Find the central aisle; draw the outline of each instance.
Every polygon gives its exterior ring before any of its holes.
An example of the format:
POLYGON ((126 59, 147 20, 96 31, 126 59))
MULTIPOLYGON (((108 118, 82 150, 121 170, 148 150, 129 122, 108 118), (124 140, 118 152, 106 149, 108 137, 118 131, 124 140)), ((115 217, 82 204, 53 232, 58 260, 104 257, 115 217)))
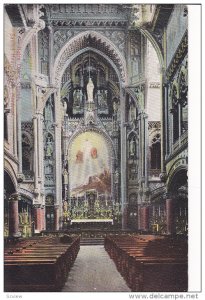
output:
POLYGON ((110 258, 103 246, 81 246, 78 255, 74 264, 70 272, 69 273, 68 278, 62 292, 125 292, 129 292, 130 290, 125 281, 116 268, 114 262, 110 258))

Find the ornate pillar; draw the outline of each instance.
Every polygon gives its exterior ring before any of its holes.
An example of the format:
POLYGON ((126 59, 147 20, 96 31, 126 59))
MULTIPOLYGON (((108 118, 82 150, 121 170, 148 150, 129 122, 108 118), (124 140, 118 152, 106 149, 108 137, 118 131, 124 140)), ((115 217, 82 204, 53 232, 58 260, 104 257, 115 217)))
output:
POLYGON ((46 230, 45 219, 45 207, 43 204, 41 207, 41 225, 42 227, 41 228, 42 230, 46 230))
POLYGON ((140 130, 141 128, 140 132, 141 148, 141 177, 144 178, 144 125, 143 114, 141 111, 140 116, 140 125, 141 123, 140 130))
POLYGON ((126 132, 125 113, 126 108, 125 104, 126 100, 125 98, 124 91, 121 86, 120 93, 120 100, 121 120, 121 200, 122 220, 122 229, 126 229, 127 227, 127 204, 128 206, 127 199, 127 150, 126 132))
POLYGON ((165 116, 165 108, 164 93, 163 84, 165 80, 164 77, 164 69, 162 69, 161 72, 161 81, 160 89, 161 99, 161 131, 161 173, 164 173, 165 171, 164 158, 165 160, 164 150, 164 146, 165 138, 164 134, 165 116))
MULTIPOLYGON (((168 125, 168 87, 167 83, 164 83, 163 88, 164 86, 164 135, 165 151, 165 160, 168 157, 169 153, 169 142, 168 125)), ((161 136, 161 140, 163 137, 164 136, 161 136)))
POLYGON ((54 47, 53 40, 53 31, 52 26, 48 26, 49 32, 49 74, 50 82, 52 82, 53 68, 53 45, 54 47))
POLYGON ((167 234, 173 234, 175 232, 174 215, 174 200, 172 199, 166 199, 166 213, 167 229, 167 234))
POLYGON ((144 168, 145 184, 145 188, 149 187, 148 186, 148 162, 147 164, 148 160, 148 152, 149 154, 148 147, 149 147, 148 144, 148 116, 145 112, 143 115, 144 123, 143 121, 144 125, 144 168))
POLYGON ((137 118, 139 131, 139 142, 138 149, 139 163, 138 172, 140 178, 142 174, 141 159, 141 115, 139 114, 137 118))
POLYGON ((22 141, 21 124, 21 87, 20 82, 17 87, 16 95, 17 94, 16 100, 17 105, 16 112, 18 117, 17 120, 17 130, 18 152, 18 156, 19 166, 18 171, 21 175, 22 171, 22 141))
POLYGON ((141 207, 140 205, 139 212, 140 217, 139 220, 140 218, 139 223, 139 228, 140 230, 144 230, 144 212, 143 214, 144 210, 144 207, 141 207))
MULTIPOLYGON (((17 147, 18 141, 18 136, 17 131, 18 125, 17 121, 18 123, 17 109, 17 105, 14 105, 13 108, 14 112, 13 129, 13 152, 15 157, 17 158, 18 156, 17 148, 19 147, 17 147)), ((13 88, 12 93, 12 97, 14 100, 15 98, 14 103, 17 102, 17 93, 19 82, 17 86, 16 84, 16 88, 15 92, 13 88)))
POLYGON ((138 224, 137 222, 138 226, 138 230, 141 230, 141 208, 139 204, 138 205, 138 224))
POLYGON ((54 226, 55 230, 59 230, 59 205, 55 205, 54 208, 54 226))
POLYGON ((19 223, 18 206, 19 194, 17 193, 15 193, 11 195, 9 199, 9 236, 14 237, 20 237, 21 235, 21 233, 19 231, 19 223))
POLYGON ((38 166, 38 137, 37 118, 35 115, 33 118, 34 134, 34 182, 35 190, 39 189, 38 188, 38 173, 39 175, 38 166))
POLYGON ((143 208, 144 222, 144 231, 149 231, 149 207, 147 206, 143 208))
POLYGON ((34 214, 35 229, 35 233, 39 233, 42 229, 42 212, 41 205, 39 204, 37 204, 33 206, 34 214))
POLYGON ((182 104, 178 103, 178 114, 179 126, 178 131, 179 129, 179 148, 181 145, 181 105, 182 104))
POLYGON ((56 183, 56 196, 55 205, 59 205, 59 215, 62 216, 62 174, 61 147, 61 122, 62 122, 61 118, 60 93, 60 88, 58 91, 54 93, 55 113, 55 162, 56 166, 55 167, 56 175, 55 173, 56 183))
POLYGON ((43 203, 44 197, 44 150, 43 131, 43 123, 44 117, 43 119, 43 114, 38 112, 37 115, 37 138, 38 138, 37 142, 37 146, 38 154, 37 153, 38 159, 38 179, 39 187, 41 195, 41 200, 40 198, 41 204, 45 204, 43 203))

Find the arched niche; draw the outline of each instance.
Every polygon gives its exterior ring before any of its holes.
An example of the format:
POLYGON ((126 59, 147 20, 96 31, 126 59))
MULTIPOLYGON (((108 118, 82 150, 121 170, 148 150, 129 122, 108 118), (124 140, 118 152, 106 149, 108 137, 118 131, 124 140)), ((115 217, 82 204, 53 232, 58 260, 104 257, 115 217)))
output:
POLYGON ((111 117, 113 113, 114 109, 114 99, 119 99, 119 95, 120 91, 119 82, 118 76, 112 64, 99 54, 90 49, 85 50, 87 51, 81 53, 74 59, 72 61, 66 69, 62 76, 61 89, 60 96, 63 103, 64 109, 68 117, 75 118, 83 117, 85 103, 87 98, 87 91, 86 89, 88 82, 90 76, 92 80, 94 85, 94 101, 97 108, 98 114, 101 117, 111 117))
POLYGON ((187 169, 184 167, 180 167, 175 170, 169 181, 168 188, 168 194, 171 199, 172 199, 173 203, 174 213, 173 212, 174 220, 174 226, 176 234, 184 234, 186 235, 188 231, 188 184, 187 169))
POLYGON ((75 56, 75 53, 78 53, 82 48, 86 49, 87 48, 91 48, 95 51, 101 51, 102 55, 106 56, 109 61, 114 61, 115 68, 120 75, 122 82, 127 82, 127 76, 126 63, 125 59, 116 46, 106 37, 102 34, 98 32, 92 31, 84 31, 70 39, 68 43, 62 48, 57 56, 54 64, 53 81, 57 86, 66 68, 75 56))
MULTIPOLYGON (((113 146, 106 135, 98 130, 92 130, 87 128, 87 130, 82 131, 73 137, 68 146, 69 183, 69 194, 72 208, 80 207, 88 205, 89 207, 89 195, 93 193, 95 201, 93 212, 90 211, 88 206, 88 215, 82 216, 85 218, 89 218, 89 211, 94 218, 101 218, 104 216, 105 219, 111 217, 111 212, 114 199, 113 200, 114 188, 113 184, 114 168, 114 155, 115 157, 113 146), (102 206, 104 210, 105 215, 103 215, 102 206), (105 213, 106 208, 107 212, 105 213)), ((73 218, 77 217, 75 214, 73 218)))

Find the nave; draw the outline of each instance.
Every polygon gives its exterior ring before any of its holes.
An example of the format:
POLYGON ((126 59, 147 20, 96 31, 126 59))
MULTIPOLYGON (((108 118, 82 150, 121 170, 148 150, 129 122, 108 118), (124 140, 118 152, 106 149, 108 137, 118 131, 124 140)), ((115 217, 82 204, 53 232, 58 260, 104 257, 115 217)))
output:
POLYGON ((5 291, 10 292, 61 292, 127 292, 131 291, 138 292, 184 292, 188 290, 187 263, 187 239, 180 237, 173 237, 149 235, 143 235, 131 233, 127 234, 105 234, 104 239, 104 245, 95 245, 96 239, 88 239, 88 244, 80 245, 80 235, 74 234, 62 234, 46 236, 33 237, 33 238, 15 241, 8 240, 4 254, 5 267, 4 271, 5 275, 5 291))
POLYGON ((66 282, 64 288, 63 286, 62 292, 129 292, 130 289, 123 278, 117 270, 115 265, 113 261, 112 261, 102 245, 93 245, 91 246, 87 245, 85 246, 81 246, 79 253, 73 266, 69 274, 66 282))
MULTIPOLYGON (((91 290, 102 291, 160 291, 183 292, 188 290, 188 252, 189 220, 188 175, 188 104, 191 100, 188 91, 188 33, 189 5, 178 4, 4 4, 4 200, 5 292, 18 292, 91 290), (92 243, 85 245, 85 239, 93 239, 92 243), (113 282, 106 283, 110 277, 113 282)), ((195 204, 199 203, 195 196, 189 200, 195 204)))

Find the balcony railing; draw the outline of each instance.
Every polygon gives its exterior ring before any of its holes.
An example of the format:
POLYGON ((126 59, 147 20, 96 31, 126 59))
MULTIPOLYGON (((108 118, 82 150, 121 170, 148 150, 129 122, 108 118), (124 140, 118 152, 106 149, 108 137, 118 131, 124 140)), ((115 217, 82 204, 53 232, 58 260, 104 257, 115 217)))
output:
POLYGON ((149 172, 149 176, 152 177, 159 177, 159 176, 161 172, 161 170, 159 169, 150 169, 149 172))
POLYGON ((173 152, 176 152, 178 150, 188 142, 188 131, 185 131, 173 145, 173 152))
POLYGON ((29 180, 29 181, 34 179, 34 172, 31 170, 23 170, 23 173, 25 180, 29 180))

